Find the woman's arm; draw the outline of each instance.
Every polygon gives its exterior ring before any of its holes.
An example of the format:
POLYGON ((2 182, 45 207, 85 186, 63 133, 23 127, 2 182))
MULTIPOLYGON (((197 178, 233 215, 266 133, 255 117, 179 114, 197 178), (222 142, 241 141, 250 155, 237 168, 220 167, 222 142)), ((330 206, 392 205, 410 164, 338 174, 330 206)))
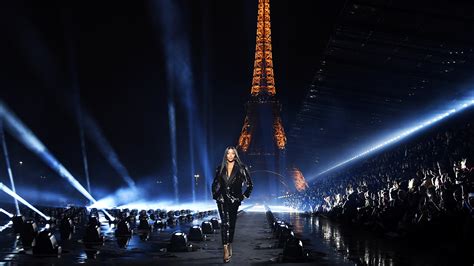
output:
POLYGON ((249 198, 253 188, 253 184, 250 175, 249 170, 247 166, 245 166, 244 169, 244 181, 247 187, 244 193, 242 194, 247 198, 249 198))
POLYGON ((212 185, 212 193, 213 199, 217 200, 218 196, 219 198, 220 190, 219 173, 219 166, 216 170, 214 179, 212 185))

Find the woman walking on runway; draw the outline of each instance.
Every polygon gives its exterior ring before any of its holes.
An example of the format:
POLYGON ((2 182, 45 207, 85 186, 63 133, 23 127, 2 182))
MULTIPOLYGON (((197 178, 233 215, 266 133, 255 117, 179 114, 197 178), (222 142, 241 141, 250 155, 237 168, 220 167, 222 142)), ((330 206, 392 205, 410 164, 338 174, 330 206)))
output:
POLYGON ((232 244, 234 235, 238 209, 241 203, 244 199, 249 198, 253 187, 248 168, 241 161, 235 147, 230 146, 226 148, 221 165, 217 167, 214 179, 212 185, 212 189, 213 197, 216 201, 222 224, 221 229, 221 233, 223 246, 224 260, 225 263, 229 262, 232 255, 232 244), (246 190, 242 194, 242 187, 244 183, 246 186, 246 190))

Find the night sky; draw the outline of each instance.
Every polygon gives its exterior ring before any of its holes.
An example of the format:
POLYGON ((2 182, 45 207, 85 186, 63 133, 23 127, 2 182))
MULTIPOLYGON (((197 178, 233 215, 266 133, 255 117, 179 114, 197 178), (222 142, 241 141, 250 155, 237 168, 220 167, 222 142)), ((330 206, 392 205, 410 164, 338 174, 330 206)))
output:
MULTIPOLYGON (((10 1, 1 4, 0 13, 1 88, 0 97, 83 185, 84 177, 78 124, 75 114, 75 101, 79 98, 84 111, 89 113, 134 179, 138 182, 164 181, 162 185, 169 188, 171 177, 170 139, 167 103, 170 99, 175 102, 178 145, 178 168, 181 175, 188 176, 189 152, 186 101, 178 90, 170 94, 166 65, 172 57, 166 54, 164 34, 168 32, 180 40, 176 43, 185 44, 183 54, 188 56, 192 76, 185 76, 193 96, 190 100, 196 107, 193 119, 202 123, 203 134, 209 145, 209 161, 212 167, 218 164, 226 145, 236 145, 245 115, 244 104, 249 98, 254 54, 257 11, 257 1, 187 1, 10 1), (163 13, 171 17, 176 24, 163 25, 163 13), (175 7, 162 12, 163 8, 170 5, 175 7)), ((282 116, 285 126, 292 122, 311 81, 343 1, 294 1, 279 0, 271 2, 273 55, 277 95, 283 106, 282 116)), ((32 187, 45 191, 61 192, 75 198, 82 197, 11 136, 7 134, 7 142, 18 186, 32 187)), ((102 196, 126 185, 109 165, 89 136, 86 140, 93 195, 102 196)), ((4 183, 7 179, 3 154, 0 166, 0 177, 4 183)), ((156 193, 169 194, 169 189, 157 189, 156 193)), ((188 186, 189 178, 182 177, 183 186, 188 186)))

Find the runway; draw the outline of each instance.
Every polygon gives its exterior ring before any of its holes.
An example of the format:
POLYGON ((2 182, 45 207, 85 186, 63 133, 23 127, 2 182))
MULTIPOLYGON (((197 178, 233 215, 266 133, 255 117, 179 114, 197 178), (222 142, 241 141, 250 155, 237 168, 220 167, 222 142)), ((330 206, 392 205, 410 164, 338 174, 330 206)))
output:
MULTIPOLYGON (((104 245, 96 248, 85 247, 82 240, 85 226, 78 226, 76 231, 70 240, 62 240, 58 230, 53 230, 57 239, 63 250, 60 257, 40 257, 32 255, 31 249, 22 248, 21 241, 17 240, 11 228, 4 231, 0 239, 1 249, 0 262, 23 265, 62 265, 81 264, 85 263, 95 265, 122 265, 126 264, 141 265, 151 265, 161 263, 168 265, 217 265, 222 264, 222 248, 219 230, 207 235, 205 241, 189 241, 188 251, 182 252, 170 252, 170 240, 172 233, 178 230, 187 233, 191 227, 218 215, 214 213, 208 216, 195 220, 190 223, 179 224, 160 230, 155 229, 151 230, 149 236, 139 233, 135 230, 129 241, 125 246, 121 247, 114 233, 115 227, 108 224, 102 219, 101 229, 105 238, 104 245)), ((255 265, 278 264, 282 263, 282 248, 278 248, 278 241, 273 234, 264 212, 256 212, 249 210, 244 210, 239 213, 236 228, 236 233, 233 246, 234 253, 229 265, 255 265)), ((312 259, 304 263, 297 263, 297 265, 312 265, 316 263, 324 265, 345 264, 344 259, 323 245, 304 240, 305 244, 309 249, 312 259)), ((292 263, 283 263, 288 266, 292 263)))

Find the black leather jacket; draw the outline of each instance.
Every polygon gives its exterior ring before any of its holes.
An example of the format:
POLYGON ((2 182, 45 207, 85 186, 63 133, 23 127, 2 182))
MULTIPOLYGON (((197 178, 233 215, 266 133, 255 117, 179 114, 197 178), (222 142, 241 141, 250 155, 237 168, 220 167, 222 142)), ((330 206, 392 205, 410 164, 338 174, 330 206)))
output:
POLYGON ((226 168, 221 172, 220 165, 216 170, 214 179, 212 185, 212 190, 213 198, 218 202, 233 202, 231 203, 240 202, 245 198, 243 197, 249 198, 253 188, 253 184, 251 180, 249 172, 248 167, 244 165, 240 166, 235 162, 230 177, 226 178, 226 168), (245 182, 247 187, 244 193, 242 193, 242 187, 245 182))

